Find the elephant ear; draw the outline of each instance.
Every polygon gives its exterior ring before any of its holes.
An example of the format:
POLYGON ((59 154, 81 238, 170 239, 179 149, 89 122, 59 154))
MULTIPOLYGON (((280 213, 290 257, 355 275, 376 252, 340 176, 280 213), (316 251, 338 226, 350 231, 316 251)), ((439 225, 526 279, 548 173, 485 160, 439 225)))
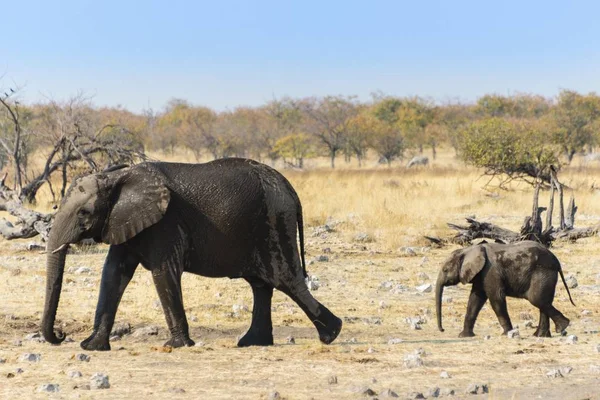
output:
POLYGON ((462 284, 470 283, 474 278, 484 267, 486 263, 486 253, 484 247, 480 245, 478 245, 473 248, 466 250, 464 256, 460 271, 460 280, 462 284))
POLYGON ((166 212, 170 199, 170 192, 160 178, 150 173, 140 173, 136 171, 121 176, 113 188, 114 192, 111 197, 112 207, 109 211, 102 233, 102 240, 112 245, 120 244, 132 238, 143 230, 159 222, 166 212))

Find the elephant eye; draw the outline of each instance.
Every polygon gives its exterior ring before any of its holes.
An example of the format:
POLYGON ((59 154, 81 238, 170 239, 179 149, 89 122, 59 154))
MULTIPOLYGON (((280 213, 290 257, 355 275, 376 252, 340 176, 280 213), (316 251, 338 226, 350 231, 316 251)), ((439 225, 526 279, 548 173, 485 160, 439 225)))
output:
POLYGON ((90 214, 90 212, 84 209, 80 209, 77 214, 79 215, 77 216, 85 216, 90 214))

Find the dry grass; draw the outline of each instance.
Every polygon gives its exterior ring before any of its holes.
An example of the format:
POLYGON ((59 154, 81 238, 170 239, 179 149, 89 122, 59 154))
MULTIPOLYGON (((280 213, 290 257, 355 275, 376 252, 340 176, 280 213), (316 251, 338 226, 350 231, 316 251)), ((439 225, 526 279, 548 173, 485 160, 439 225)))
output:
MULTIPOLYGON (((14 248, 19 243, 0 241, 0 357, 8 360, 0 366, 0 398, 48 397, 35 391, 43 383, 60 383, 60 398, 124 398, 147 396, 158 398, 265 398, 275 390, 288 399, 321 398, 360 398, 356 388, 369 387, 378 392, 390 387, 402 397, 412 391, 424 391, 433 386, 455 389, 461 397, 469 383, 490 383, 490 398, 559 398, 598 398, 599 375, 589 368, 600 363, 595 346, 600 344, 599 289, 600 246, 597 236, 572 244, 558 243, 554 249, 567 274, 576 275, 580 286, 572 290, 577 307, 569 305, 563 286, 558 286, 556 306, 573 321, 568 333, 577 334, 580 342, 570 346, 561 338, 539 339, 531 337, 533 329, 523 327, 519 312, 530 312, 537 321, 537 312, 524 300, 511 300, 508 308, 514 323, 521 325, 522 341, 499 337, 500 329, 492 310, 486 305, 476 325, 476 339, 458 339, 470 287, 462 286, 448 289, 444 295, 454 299, 444 307, 446 333, 437 332, 433 318, 433 294, 415 292, 414 287, 424 282, 433 282, 439 266, 452 248, 422 250, 424 234, 448 235, 447 221, 460 223, 469 214, 516 230, 531 206, 531 190, 522 187, 493 198, 486 196, 476 171, 463 167, 447 152, 430 168, 412 171, 382 167, 360 170, 344 166, 338 171, 320 169, 304 172, 284 171, 298 191, 303 202, 307 226, 307 260, 327 252, 330 262, 313 262, 308 268, 310 273, 319 276, 323 286, 313 294, 346 322, 336 343, 327 347, 318 342, 316 332, 299 308, 278 291, 274 298, 275 346, 268 348, 237 349, 235 340, 249 325, 250 313, 232 316, 233 304, 252 305, 251 291, 243 281, 185 276, 183 290, 193 338, 205 346, 162 352, 160 346, 167 338, 164 320, 149 273, 140 267, 121 303, 117 320, 130 322, 133 326, 158 325, 161 329, 158 337, 137 338, 129 336, 113 344, 113 352, 92 354, 90 363, 80 363, 70 358, 81 351, 77 343, 90 334, 105 248, 100 253, 82 252, 69 256, 67 267, 90 266, 93 272, 87 276, 67 272, 58 317, 67 332, 77 341, 56 347, 27 341, 19 348, 13 342, 37 330, 44 294, 44 256, 14 248), (74 389, 73 385, 86 383, 93 372, 107 372, 113 388, 102 392, 74 389), (425 351, 423 367, 409 369, 403 365, 403 356, 420 348, 425 351), (337 221, 336 231, 324 237, 313 237, 311 228, 329 221, 337 221), (549 379, 544 376, 548 369, 565 365, 575 368, 566 378, 549 379), (422 330, 412 330, 404 318, 421 315, 427 318, 422 330), (25 352, 42 353, 42 362, 31 364, 17 360, 25 352), (409 291, 396 293, 380 286, 385 280, 406 286, 409 291), (376 241, 368 243, 354 241, 358 232, 370 233, 376 241), (81 371, 85 377, 71 380, 65 373, 73 368, 81 371), (417 256, 407 256, 401 247, 416 246, 417 256), (286 336, 295 336, 297 345, 285 345, 286 336), (438 376, 444 369, 453 377, 445 381, 438 376), (10 379, 6 376, 20 367, 25 371, 10 379), (388 344, 389 338, 403 338, 402 344, 388 344), (338 377, 338 384, 328 385, 328 376, 338 377), (171 388, 184 388, 185 394, 170 393, 171 388), (592 315, 582 315, 582 310, 592 310, 592 315)), ((562 180, 573 188, 579 207, 578 227, 595 223, 600 219, 599 195, 589 190, 598 172, 576 168, 561 173, 562 180)))

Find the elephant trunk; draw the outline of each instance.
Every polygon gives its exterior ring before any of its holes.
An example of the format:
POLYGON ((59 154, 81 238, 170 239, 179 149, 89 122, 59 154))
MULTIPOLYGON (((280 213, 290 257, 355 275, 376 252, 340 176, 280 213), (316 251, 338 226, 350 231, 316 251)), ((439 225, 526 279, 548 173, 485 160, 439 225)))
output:
POLYGON ((441 272, 436 284, 436 311, 437 323, 439 331, 444 332, 442 325, 442 297, 445 283, 441 272))
POLYGON ((42 333, 46 341, 52 344, 60 344, 65 338, 64 334, 61 330, 54 331, 54 327, 55 319, 61 292, 66 255, 68 250, 68 246, 60 246, 59 243, 51 232, 49 241, 47 247, 47 265, 46 288, 46 294, 42 324, 42 333))

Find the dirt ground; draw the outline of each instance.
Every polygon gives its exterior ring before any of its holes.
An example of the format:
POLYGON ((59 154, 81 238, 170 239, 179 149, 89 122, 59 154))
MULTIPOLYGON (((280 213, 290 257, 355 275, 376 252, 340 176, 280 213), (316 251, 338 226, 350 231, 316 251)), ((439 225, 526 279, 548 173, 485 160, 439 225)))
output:
POLYGON ((455 390, 455 398, 477 398, 464 392, 470 384, 487 384, 490 392, 478 398, 550 399, 600 399, 600 335, 600 318, 598 314, 598 238, 592 238, 557 247, 554 252, 562 259, 566 273, 576 275, 580 285, 572 290, 577 307, 570 305, 563 287, 559 285, 555 305, 573 321, 567 333, 578 336, 576 344, 568 344, 565 337, 533 338, 534 328, 524 326, 529 312, 535 326, 538 316, 533 307, 523 300, 512 300, 508 308, 514 323, 520 327, 521 339, 504 338, 492 310, 486 305, 476 325, 476 338, 458 339, 469 289, 466 285, 445 290, 444 316, 446 332, 440 333, 435 326, 433 293, 421 293, 414 289, 422 283, 433 283, 437 269, 449 250, 414 248, 415 255, 370 250, 370 244, 347 244, 331 233, 324 237, 311 237, 307 244, 309 261, 326 254, 328 262, 313 261, 308 269, 322 284, 313 294, 345 321, 341 336, 330 346, 319 344, 316 332, 300 309, 281 293, 275 293, 273 308, 275 347, 236 349, 236 338, 248 328, 252 303, 250 288, 242 281, 185 276, 184 296, 193 339, 202 345, 173 351, 161 347, 168 335, 149 272, 139 268, 122 301, 117 321, 130 323, 134 330, 149 325, 159 326, 159 335, 136 337, 135 333, 112 343, 112 352, 88 352, 90 362, 77 361, 79 342, 90 334, 105 247, 95 253, 83 250, 69 256, 58 318, 64 330, 76 341, 56 346, 25 339, 26 335, 37 331, 44 299, 44 254, 19 249, 20 242, 2 242, 0 264, 0 358, 7 360, 0 367, 0 395, 4 398, 127 398, 144 396, 156 398, 277 398, 275 392, 286 399, 361 398, 367 387, 382 397, 389 388, 401 398, 436 387, 455 390), (109 375, 110 389, 86 390, 85 385, 96 371, 109 375), (405 366, 405 355, 420 352, 423 366, 405 366), (38 388, 47 382, 61 385, 58 394, 37 393, 38 388), (572 371, 560 378, 547 378, 548 370, 571 366, 572 371), (24 353, 40 353, 40 362, 19 361, 24 353), (414 330, 405 318, 421 316, 421 330, 414 330), (70 370, 80 370, 82 378, 69 378, 70 370), (74 273, 79 267, 90 267, 89 273, 74 273), (439 376, 444 370, 451 376, 447 380, 439 376), (589 262, 589 251, 597 261, 589 262), (286 343, 291 335, 296 344, 286 343))

